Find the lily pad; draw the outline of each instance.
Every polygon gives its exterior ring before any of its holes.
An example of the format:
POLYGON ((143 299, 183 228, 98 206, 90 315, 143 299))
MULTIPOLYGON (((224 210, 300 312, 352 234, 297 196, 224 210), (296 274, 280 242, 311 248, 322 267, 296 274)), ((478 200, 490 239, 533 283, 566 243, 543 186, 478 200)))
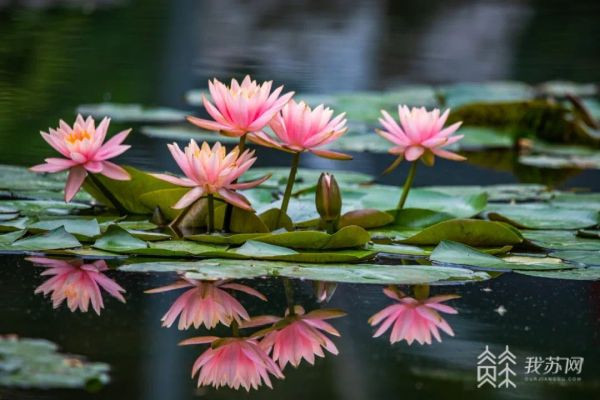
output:
POLYGON ((352 225, 356 225, 366 229, 370 229, 384 226, 393 222, 394 218, 391 214, 375 209, 364 209, 360 210, 356 210, 348 212, 342 215, 339 222, 339 226, 343 227, 352 225))
POLYGON ((396 217, 392 225, 388 225, 385 229, 393 230, 406 229, 419 229, 434 225, 440 222, 446 221, 454 218, 452 215, 442 212, 416 208, 404 208, 397 213, 395 209, 387 212, 396 217))
POLYGON ((14 231, 9 233, 1 234, 0 237, 0 246, 3 245, 10 244, 24 236, 27 231, 25 230, 17 230, 19 231, 14 231))
POLYGON ((395 236, 393 231, 387 231, 383 233, 387 236, 391 238, 399 243, 419 245, 436 245, 442 241, 449 240, 458 242, 472 246, 479 247, 514 245, 521 243, 523 239, 517 230, 503 223, 471 219, 454 219, 435 224, 407 237, 405 235, 406 233, 401 231, 397 232, 398 236, 395 236))
POLYGON ((49 219, 41 220, 28 226, 28 229, 33 232, 46 231, 53 230, 62 226, 64 227, 66 231, 74 235, 86 238, 91 238, 100 235, 100 226, 95 218, 65 218, 63 219, 49 219))
POLYGON ((525 239, 526 239, 535 245, 543 248, 557 250, 575 250, 596 251, 600 251, 600 240, 581 237, 577 236, 576 231, 558 230, 523 230, 522 233, 525 239))
POLYGON ((413 265, 404 265, 346 264, 334 265, 302 264, 282 262, 247 260, 208 259, 191 262, 152 262, 126 265, 118 268, 122 271, 133 272, 168 272, 172 271, 187 272, 186 276, 197 279, 215 280, 229 278, 234 279, 253 278, 261 276, 283 276, 293 278, 353 283, 372 284, 430 284, 460 281, 479 281, 489 279, 489 275, 484 272, 476 272, 461 268, 413 265))
POLYGON ((195 242, 182 240, 169 240, 163 241, 149 243, 148 247, 133 250, 134 254, 170 257, 185 256, 196 256, 211 257, 220 256, 225 253, 227 246, 203 244, 195 242))
POLYGON ((63 201, 41 200, 0 200, 0 208, 9 208, 19 211, 22 215, 29 216, 52 215, 66 215, 78 211, 89 209, 90 205, 73 202, 67 203, 63 201))
POLYGON ((501 184, 488 186, 466 185, 438 186, 428 186, 421 189, 430 190, 443 193, 454 196, 475 195, 486 193, 488 197, 488 201, 520 201, 543 200, 548 200, 553 197, 555 193, 547 189, 546 186, 538 184, 501 184))
POLYGON ((0 221, 0 232, 20 230, 26 229, 31 221, 28 217, 23 217, 5 221, 0 221))
POLYGON ((199 242, 217 244, 237 245, 241 245, 247 241, 264 235, 263 233, 252 233, 230 234, 226 234, 214 233, 212 234, 201 234, 189 235, 185 236, 186 239, 199 242))
POLYGON ((558 279, 571 280, 594 281, 600 280, 600 268, 578 268, 570 270, 562 271, 515 271, 522 274, 540 278, 558 279))
POLYGON ((454 108, 465 104, 477 102, 492 102, 505 101, 526 100, 533 97, 534 91, 532 87, 526 84, 519 82, 512 82, 508 81, 504 82, 498 82, 476 83, 459 83, 442 87, 440 89, 441 94, 445 101, 445 107, 454 108))
POLYGON ((510 270, 545 270, 568 269, 574 267, 562 263, 560 259, 556 258, 534 258, 526 259, 522 257, 521 258, 505 259, 481 252, 471 247, 456 242, 448 241, 442 241, 433 251, 430 256, 430 260, 437 263, 461 265, 487 269, 510 270))
POLYGON ((600 251, 593 251, 571 250, 566 250, 564 251, 558 251, 550 253, 549 255, 572 263, 583 264, 589 266, 600 266, 600 251))
POLYGON ((342 228, 333 234, 329 234, 321 231, 300 231, 277 233, 256 237, 254 240, 270 244, 298 249, 331 249, 348 248, 364 246, 370 239, 369 233, 359 226, 351 225, 342 228))
POLYGON ((28 237, 14 241, 9 247, 4 247, 5 249, 9 249, 31 251, 38 251, 60 249, 68 249, 82 246, 81 243, 71 234, 67 232, 63 226, 42 234, 28 237))
POLYGON ((206 141, 209 142, 214 142, 218 141, 224 144, 228 144, 235 145, 239 143, 239 138, 220 135, 214 132, 202 130, 196 127, 189 125, 182 126, 177 125, 173 126, 144 126, 141 128, 141 132, 149 137, 163 139, 171 141, 178 140, 178 141, 194 139, 198 142, 206 141))
POLYGON ((538 203, 531 203, 527 204, 510 205, 506 204, 490 204, 486 209, 488 219, 506 222, 519 228, 536 229, 574 229, 590 227, 598 224, 599 220, 599 215, 598 210, 593 210, 559 207, 538 203))
POLYGON ((125 252, 125 253, 140 249, 144 249, 148 247, 148 245, 145 241, 135 237, 122 228, 116 225, 112 225, 108 229, 101 237, 97 239, 93 246, 95 248, 106 251, 120 253, 125 252))
POLYGON ((84 115, 90 115, 95 118, 102 118, 106 116, 110 117, 114 122, 125 122, 136 123, 143 122, 150 123, 183 122, 188 113, 183 111, 160 107, 149 108, 136 104, 99 103, 101 104, 85 104, 77 107, 77 112, 84 115))
POLYGON ((93 363, 85 361, 82 357, 58 353, 57 347, 54 343, 41 339, 34 339, 18 338, 14 336, 0 337, 0 386, 9 387, 44 389, 57 388, 78 388, 95 387, 99 384, 103 385, 109 382, 109 365, 102 363, 93 363))

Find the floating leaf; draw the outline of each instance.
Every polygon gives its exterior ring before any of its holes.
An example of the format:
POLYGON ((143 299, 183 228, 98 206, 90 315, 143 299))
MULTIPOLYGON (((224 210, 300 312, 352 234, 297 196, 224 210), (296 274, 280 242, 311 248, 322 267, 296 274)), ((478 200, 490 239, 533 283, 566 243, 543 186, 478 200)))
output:
POLYGON ((275 245, 288 247, 296 249, 333 249, 357 247, 363 246, 369 241, 370 237, 369 233, 359 226, 353 225, 342 228, 333 234, 329 234, 321 231, 298 231, 278 233, 256 237, 254 240, 275 245))
POLYGON ((180 256, 198 256, 209 257, 222 256, 227 248, 227 246, 211 245, 198 243, 190 241, 178 240, 170 240, 166 241, 162 241, 149 243, 149 247, 134 250, 133 253, 143 255, 175 257, 180 256))
POLYGON ((24 236, 26 232, 26 230, 19 230, 17 231, 16 231, 0 235, 0 246, 3 245, 10 244, 24 236))
POLYGON ((281 216, 281 220, 279 221, 279 225, 277 225, 277 220, 279 219, 280 209, 276 208, 272 208, 259 214, 259 217, 263 222, 269 231, 273 231, 282 228, 289 230, 293 230, 293 223, 290 217, 284 212, 281 216))
POLYGON ((73 212, 89 209, 90 205, 73 202, 67 203, 63 201, 41 200, 0 200, 0 208, 9 208, 19 211, 22 215, 29 216, 54 215, 66 215, 73 212))
POLYGON ((557 250, 575 250, 600 251, 600 240, 580 237, 576 236, 576 231, 556 230, 523 230, 522 233, 524 237, 535 245, 543 248, 557 250))
POLYGON ((445 101, 445 107, 454 108, 465 104, 477 102, 487 102, 510 101, 531 99, 534 95, 534 91, 532 87, 524 83, 507 81, 505 82, 469 83, 459 83, 446 86, 440 88, 441 93, 445 101))
POLYGON ((28 339, 11 336, 0 337, 0 386, 10 387, 44 389, 57 388, 83 388, 106 384, 109 380, 108 374, 109 366, 103 363, 93 363, 85 361, 79 356, 68 355, 59 353, 55 344, 44 339, 28 339))
POLYGON ((188 114, 187 112, 161 107, 147 108, 137 104, 99 103, 101 104, 89 104, 81 105, 77 108, 77 112, 84 115, 90 115, 95 118, 103 118, 107 116, 116 122, 126 122, 135 123, 144 122, 148 123, 183 122, 188 114))
POLYGON ((95 218, 65 218, 61 219, 48 219, 39 221, 28 226, 28 229, 34 232, 53 230, 62 226, 64 227, 66 231, 77 236, 88 238, 94 237, 100 235, 100 226, 95 218))
POLYGON ((212 233, 214 234, 202 234, 188 235, 184 237, 189 240, 207 243, 219 244, 236 245, 240 245, 247 241, 264 235, 263 233, 252 233, 230 234, 212 233))
POLYGON ((585 238, 591 238, 600 239, 600 230, 584 229, 582 229, 577 231, 577 236, 585 238))
POLYGON ((502 223, 498 222, 468 219, 456 219, 442 222, 426 228, 419 232, 409 237, 397 241, 405 244, 428 245, 435 245, 444 240, 449 240, 458 242, 477 247, 513 245, 521 243, 523 239, 517 231, 502 223))
POLYGON ((451 264, 462 265, 487 269, 512 270, 543 270, 568 269, 573 267, 562 263, 560 259, 556 258, 532 258, 528 259, 522 258, 509 258, 505 259, 481 252, 471 247, 456 242, 448 241, 442 241, 433 251, 429 257, 431 261, 443 264, 451 264))
POLYGON ((5 247, 5 249, 12 248, 15 250, 27 250, 36 251, 60 249, 66 249, 80 247, 81 243, 71 234, 67 232, 63 226, 62 226, 51 231, 41 234, 14 241, 10 247, 5 247))
POLYGON ((24 218, 18 218, 11 220, 4 221, 0 221, 0 232, 5 231, 3 232, 10 231, 21 230, 26 229, 29 224, 31 220, 26 217, 22 217, 24 218))
POLYGON ((580 83, 568 81, 557 80, 545 82, 537 86, 537 90, 547 96, 563 98, 567 95, 572 95, 580 97, 587 96, 594 96, 598 94, 598 85, 591 83, 580 83))
POLYGON ((481 186, 473 185, 432 186, 421 188, 425 190, 430 190, 454 196, 478 195, 482 193, 486 193, 489 201, 519 201, 542 200, 547 200, 553 197, 555 193, 547 189, 546 186, 537 184, 502 184, 498 185, 481 186))
POLYGON ((139 202, 148 210, 154 210, 157 206, 164 216, 170 220, 174 220, 181 211, 173 208, 173 207, 185 193, 186 193, 191 189, 187 188, 173 187, 175 188, 164 189, 147 192, 139 196, 139 202))
POLYGON ((516 271, 518 273, 535 277, 544 278, 556 279, 573 280, 595 281, 600 280, 600 268, 578 268, 569 270, 561 271, 516 271))
POLYGON ((421 284, 428 283, 432 284, 456 281, 478 281, 491 278, 484 272, 476 272, 462 268, 412 265, 388 265, 348 264, 332 265, 302 264, 282 262, 247 260, 208 259, 191 262, 152 262, 126 265, 118 268, 123 271, 134 272, 156 272, 187 271, 190 278, 212 280, 229 278, 234 279, 253 278, 261 276, 283 276, 293 278, 340 282, 370 284, 421 284))
POLYGON ((600 266, 600 251, 593 251, 571 250, 567 250, 563 251, 558 251, 548 254, 552 257, 556 257, 569 262, 591 266, 600 266))
POLYGON ((141 132, 149 137, 163 139, 171 141, 177 140, 179 141, 184 140, 188 141, 191 139, 201 142, 205 141, 210 142, 214 142, 218 141, 226 145, 228 144, 235 145, 239 142, 239 138, 220 135, 216 132, 206 131, 190 125, 182 126, 176 125, 174 126, 144 126, 141 128, 141 132))
POLYGON ((398 212, 395 210, 388 211, 389 214, 396 216, 393 224, 385 227, 385 229, 393 230, 406 229, 420 229, 454 218, 452 215, 446 213, 423 209, 415 208, 404 208, 398 212))
POLYGON ((341 216, 339 223, 340 227, 356 225, 366 229, 370 229, 384 226, 393 222, 394 218, 391 214, 375 209, 364 209, 360 210, 356 210, 347 212, 341 216))
POLYGON ((423 256, 430 255, 431 251, 417 246, 398 244, 389 245, 385 244, 380 244, 376 243, 368 246, 368 249, 375 251, 381 254, 391 254, 413 256, 423 256))
POLYGON ((125 253, 140 249, 144 249, 148 247, 148 244, 144 241, 136 238, 122 228, 116 225, 111 225, 103 236, 97 239, 93 246, 95 248, 106 251, 120 253, 125 252, 125 253))
POLYGON ((554 206, 569 208, 574 209, 585 209, 589 210, 596 211, 600 210, 600 193, 559 193, 553 197, 550 203, 554 206))
POLYGON ((521 228, 534 229, 577 229, 597 225, 599 221, 599 215, 598 210, 592 210, 558 207, 545 204, 535 203, 510 205, 506 204, 490 204, 486 209, 488 219, 507 222, 514 226, 521 228))

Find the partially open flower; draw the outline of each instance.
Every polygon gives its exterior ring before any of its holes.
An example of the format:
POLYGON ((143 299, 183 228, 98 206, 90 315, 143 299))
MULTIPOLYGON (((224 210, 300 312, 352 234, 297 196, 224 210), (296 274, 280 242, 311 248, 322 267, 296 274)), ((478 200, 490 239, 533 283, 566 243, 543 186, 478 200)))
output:
POLYGON ((319 149, 341 137, 347 131, 345 113, 341 114, 332 119, 333 110, 320 105, 313 110, 303 102, 297 103, 291 99, 283 108, 281 112, 274 117, 269 126, 275 134, 277 139, 264 132, 254 132, 247 137, 252 141, 257 144, 294 153, 309 151, 321 157, 333 159, 347 160, 353 157, 342 153, 319 149))
POLYGON ((446 332, 449 336, 454 336, 454 332, 448 323, 440 316, 439 312, 451 314, 456 314, 458 310, 440 303, 460 297, 456 295, 440 295, 421 300, 403 295, 397 291, 387 287, 384 291, 385 295, 397 301, 397 303, 389 306, 374 315, 369 319, 369 323, 373 326, 381 324, 372 337, 378 337, 391 328, 390 343, 405 340, 409 345, 416 341, 421 344, 431 344, 432 335, 437 341, 441 342, 439 330, 446 332))
POLYGON ((203 103, 206 110, 214 121, 188 116, 188 121, 201 128, 213 131, 218 131, 227 136, 239 137, 247 133, 263 129, 278 111, 290 100, 294 93, 290 92, 280 96, 283 86, 281 86, 271 93, 272 81, 265 82, 261 85, 251 80, 250 76, 246 76, 240 85, 234 78, 228 87, 216 79, 208 84, 214 105, 203 96, 203 103))
POLYGON ((323 221, 328 222, 335 221, 340 217, 342 206, 342 201, 340 189, 333 175, 328 173, 321 173, 317 186, 315 198, 316 198, 316 208, 323 221))
POLYGON ((281 379, 285 378, 275 363, 259 345, 256 340, 247 338, 221 338, 210 336, 193 338, 182 341, 179 345, 212 344, 195 362, 192 371, 192 378, 198 373, 198 386, 212 386, 216 388, 227 386, 236 390, 242 387, 248 391, 252 388, 257 390, 263 383, 272 389, 272 385, 269 374, 281 379))
POLYGON ((52 276, 36 289, 35 293, 46 295, 50 293, 54 308, 58 308, 66 298, 68 307, 73 313, 77 308, 82 312, 87 312, 90 302, 95 312, 99 315, 104 304, 100 287, 118 300, 124 303, 125 299, 122 295, 125 291, 122 287, 102 273, 109 269, 104 260, 97 260, 92 263, 84 263, 80 260, 64 260, 41 257, 28 257, 28 261, 41 266, 47 268, 41 275, 46 276, 52 276))
POLYGON ((324 321, 328 319, 337 318, 345 315, 344 311, 329 309, 314 310, 306 314, 301 306, 295 306, 295 314, 285 316, 268 331, 260 344, 269 354, 272 350, 272 358, 278 362, 282 370, 288 362, 296 368, 304 358, 309 364, 314 364, 315 356, 324 357, 323 348, 333 354, 338 354, 337 346, 324 334, 326 333, 336 336, 340 336, 339 332, 330 324, 324 321))
POLYGON ((179 296, 162 319, 164 327, 170 327, 179 316, 178 330, 188 329, 193 325, 196 329, 203 325, 210 330, 220 322, 228 327, 234 320, 239 324, 244 320, 251 319, 244 307, 230 294, 225 290, 231 290, 243 292, 266 301, 265 297, 259 292, 248 286, 226 281, 202 281, 191 279, 181 279, 172 284, 149 290, 145 293, 157 293, 184 288, 191 288, 179 296))
POLYGON ((211 147, 205 141, 200 148, 193 138, 183 152, 176 143, 168 145, 169 150, 180 168, 187 177, 181 178, 165 174, 152 174, 158 178, 177 185, 191 188, 172 208, 179 209, 188 207, 203 196, 217 194, 222 197, 225 202, 246 210, 252 210, 249 201, 235 190, 252 188, 267 180, 269 176, 250 182, 240 183, 233 183, 255 163, 254 151, 247 150, 240 154, 238 146, 228 153, 225 147, 218 142, 211 147))
POLYGON ((110 122, 110 118, 104 118, 97 127, 91 116, 84 120, 82 116, 78 115, 72 128, 61 119, 58 129, 49 129, 49 133, 41 132, 43 139, 66 158, 47 158, 44 163, 30 168, 35 172, 47 172, 54 173, 69 170, 65 191, 65 201, 70 201, 80 189, 88 173, 99 173, 115 180, 129 180, 130 176, 123 168, 107 160, 116 157, 131 147, 122 143, 130 132, 130 129, 118 133, 105 143, 104 142, 110 122))
POLYGON ((441 116, 439 108, 429 112, 423 107, 410 109, 406 106, 398 106, 400 126, 386 111, 382 110, 383 118, 378 119, 386 130, 377 130, 378 134, 396 145, 389 150, 390 153, 403 157, 408 161, 414 161, 420 158, 428 165, 432 165, 435 155, 447 159, 459 161, 466 160, 463 156, 445 150, 442 148, 460 140, 464 135, 450 136, 460 127, 461 122, 455 123, 443 129, 450 110, 446 110, 441 116))

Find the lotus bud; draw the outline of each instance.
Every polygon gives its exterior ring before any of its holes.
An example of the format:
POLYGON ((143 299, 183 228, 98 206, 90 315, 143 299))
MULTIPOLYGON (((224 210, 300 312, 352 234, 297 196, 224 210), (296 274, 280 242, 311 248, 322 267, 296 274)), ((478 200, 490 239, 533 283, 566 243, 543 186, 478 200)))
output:
POLYGON ((316 195, 316 208, 321 217, 324 222, 331 222, 335 221, 340 217, 342 205, 341 193, 338 185, 333 175, 328 173, 322 173, 317 184, 316 195))

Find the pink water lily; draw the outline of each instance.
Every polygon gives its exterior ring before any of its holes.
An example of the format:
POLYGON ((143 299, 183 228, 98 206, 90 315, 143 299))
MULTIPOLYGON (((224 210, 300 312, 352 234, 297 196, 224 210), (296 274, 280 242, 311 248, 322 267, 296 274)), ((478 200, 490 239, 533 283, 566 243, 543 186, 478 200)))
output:
POLYGON ((340 337, 339 332, 330 324, 324 321, 327 319, 336 318, 346 315, 343 311, 330 309, 313 310, 307 314, 301 306, 295 306, 295 313, 290 316, 287 312, 285 318, 280 318, 269 332, 265 335, 260 344, 268 353, 272 353, 272 357, 282 369, 289 363, 295 367, 299 365, 302 359, 306 360, 310 365, 314 364, 315 356, 324 357, 323 349, 337 356, 338 351, 336 346, 324 333, 340 337))
POLYGON ((446 110, 441 116, 439 108, 428 112, 424 107, 410 109, 406 106, 398 106, 400 125, 385 111, 381 110, 383 117, 379 119, 385 130, 376 130, 379 135, 396 145, 388 151, 393 154, 404 157, 408 161, 414 161, 420 158, 429 165, 433 164, 434 155, 447 159, 460 161, 466 158, 442 148, 463 139, 463 135, 450 136, 460 127, 461 122, 457 122, 445 128, 444 125, 448 117, 450 110, 446 110))
POLYGON ((257 131, 263 129, 273 117, 292 97, 294 93, 290 92, 280 96, 284 86, 277 87, 271 94, 272 81, 265 82, 259 85, 247 75, 240 85, 237 80, 233 79, 228 87, 216 79, 208 83, 210 92, 214 105, 203 96, 203 103, 206 110, 214 121, 189 116, 188 121, 201 128, 213 131, 218 131, 224 135, 238 137, 242 136, 249 132, 257 131))
POLYGON ((303 102, 297 103, 291 99, 270 122, 269 126, 275 134, 276 138, 262 131, 252 133, 247 137, 253 142, 268 147, 274 148, 294 153, 308 151, 325 158, 348 160, 351 156, 341 153, 325 150, 319 148, 331 143, 339 138, 347 131, 345 113, 340 114, 333 118, 333 111, 321 104, 313 110, 303 102))
POLYGON ((227 386, 236 390, 242 387, 248 392, 251 388, 258 389, 263 383, 272 389, 272 385, 269 374, 281 379, 285 378, 275 363, 259 345, 255 339, 243 338, 221 338, 210 336, 193 338, 182 341, 179 345, 212 344, 195 362, 192 369, 192 379, 198 373, 198 386, 212 386, 216 388, 227 386))
POLYGON ((54 173, 69 170, 65 191, 65 201, 70 201, 80 189, 88 173, 99 173, 109 178, 117 180, 129 180, 130 176, 125 169, 107 160, 116 157, 131 147, 122 143, 130 133, 130 129, 120 132, 104 143, 110 122, 110 118, 104 118, 96 128, 94 120, 91 116, 84 120, 82 116, 78 115, 73 127, 60 120, 58 129, 49 129, 49 133, 41 132, 41 135, 45 141, 66 158, 46 158, 44 164, 37 165, 31 168, 32 171, 54 173))
POLYGON ((192 188, 172 207, 176 209, 185 208, 204 196, 217 194, 222 197, 225 202, 246 210, 252 210, 251 203, 242 195, 234 190, 248 189, 256 186, 265 181, 269 176, 250 182, 235 183, 237 179, 249 169, 255 162, 254 151, 247 150, 240 154, 238 146, 228 153, 225 147, 218 142, 211 147, 205 141, 200 148, 193 138, 183 152, 176 143, 167 145, 171 154, 186 177, 181 178, 165 174, 152 174, 156 177, 177 185, 192 188))
POLYGON ((266 297, 251 287, 223 280, 217 281, 203 281, 184 278, 172 284, 149 290, 145 293, 157 293, 184 288, 191 288, 179 296, 167 312, 162 318, 163 326, 170 327, 179 316, 178 329, 183 330, 193 326, 198 329, 202 324, 209 329, 213 328, 220 322, 228 327, 234 320, 240 325, 242 321, 251 319, 244 307, 230 294, 225 290, 232 290, 247 293, 266 302, 266 297))
POLYGON ((52 277, 36 288, 35 293, 50 294, 54 308, 58 308, 66 298, 68 307, 73 313, 77 308, 82 312, 87 312, 90 302, 95 312, 99 315, 104 306, 101 288, 118 300, 125 303, 122 293, 126 291, 113 280, 107 277, 103 272, 109 269, 104 260, 98 260, 91 263, 85 263, 80 260, 70 260, 70 261, 40 257, 29 257, 28 260, 47 269, 40 275, 52 277))
POLYGON ((389 306, 378 312, 369 319, 369 323, 373 326, 380 325, 372 337, 379 337, 391 328, 390 343, 395 343, 404 340, 410 345, 414 340, 421 344, 432 344, 432 337, 441 342, 440 330, 454 337, 454 332, 448 323, 440 316, 439 312, 451 314, 456 314, 457 310, 447 305, 440 303, 460 297, 456 295, 444 295, 436 296, 425 299, 417 299, 403 295, 397 291, 387 287, 384 292, 387 296, 397 301, 397 303, 389 306))

